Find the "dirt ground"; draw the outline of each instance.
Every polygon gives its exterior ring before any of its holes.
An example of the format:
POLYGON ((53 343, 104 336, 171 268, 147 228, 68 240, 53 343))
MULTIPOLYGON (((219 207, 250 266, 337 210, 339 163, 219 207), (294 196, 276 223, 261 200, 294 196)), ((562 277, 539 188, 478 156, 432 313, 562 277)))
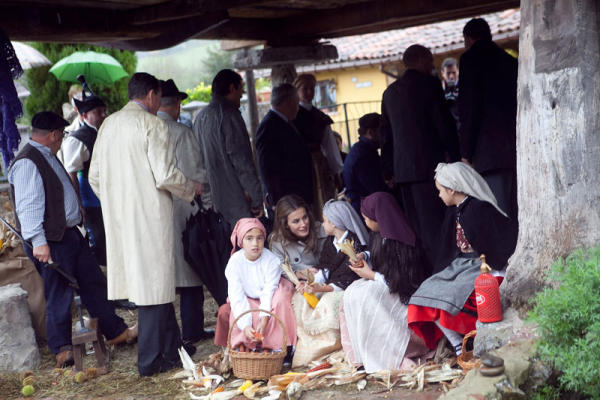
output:
MULTIPOLYGON (((82 383, 74 383, 72 376, 65 376, 65 370, 54 370, 54 357, 45 345, 40 347, 42 362, 38 370, 33 371, 35 392, 34 396, 29 398, 55 400, 88 399, 119 399, 123 400, 144 399, 190 399, 189 394, 184 388, 180 380, 171 380, 174 370, 151 377, 140 377, 137 370, 137 344, 132 345, 123 345, 110 348, 110 370, 108 374, 94 378, 82 383)), ((429 385, 424 392, 419 393, 409 390, 395 389, 390 392, 378 384, 369 382, 365 389, 359 393, 355 384, 335 387, 324 390, 305 392, 302 398, 307 400, 352 399, 378 398, 385 399, 404 399, 427 400, 437 399, 443 393, 438 385, 429 385)), ((0 400, 25 398, 21 396, 23 373, 0 373, 0 400)), ((195 362, 205 359, 211 354, 221 350, 210 339, 196 343, 197 352, 192 358, 195 362)), ((214 328, 216 323, 215 314, 218 306, 207 291, 206 295, 205 310, 205 328, 214 328)), ((118 309, 117 313, 131 326, 137 319, 137 312, 118 309)), ((84 357, 84 369, 96 366, 94 354, 89 354, 84 357)), ((179 300, 175 304, 177 317, 179 322, 179 300)), ((73 324, 78 320, 74 317, 73 324)), ((242 395, 238 399, 245 399, 242 395)))

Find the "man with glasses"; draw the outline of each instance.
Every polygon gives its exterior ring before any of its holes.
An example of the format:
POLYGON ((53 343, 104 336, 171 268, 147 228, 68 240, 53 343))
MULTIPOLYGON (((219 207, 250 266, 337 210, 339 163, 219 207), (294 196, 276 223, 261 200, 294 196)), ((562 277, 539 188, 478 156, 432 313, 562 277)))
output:
POLYGON ((56 155, 61 146, 65 128, 69 123, 56 114, 48 111, 42 111, 32 118, 32 138, 17 155, 9 168, 8 173, 17 226, 23 237, 31 243, 33 250, 24 247, 44 281, 44 292, 46 303, 46 322, 48 345, 55 355, 57 368, 73 364, 71 337, 71 304, 73 292, 66 279, 44 264, 52 261, 60 264, 63 270, 75 278, 80 288, 79 294, 91 317, 97 317, 100 329, 111 344, 135 338, 138 330, 128 328, 123 319, 117 316, 107 298, 106 280, 88 246, 76 226, 82 222, 81 206, 74 186, 56 155))

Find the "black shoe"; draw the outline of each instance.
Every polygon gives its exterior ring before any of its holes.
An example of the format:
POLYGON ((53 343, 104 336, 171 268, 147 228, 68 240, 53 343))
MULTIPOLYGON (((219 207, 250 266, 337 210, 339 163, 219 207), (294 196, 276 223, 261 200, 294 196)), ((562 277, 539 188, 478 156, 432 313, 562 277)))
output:
POLYGON ((135 303, 129 301, 124 299, 125 300, 116 300, 112 301, 113 305, 117 308, 130 310, 134 310, 138 308, 137 307, 135 303))
POLYGON ((183 346, 186 351, 190 357, 194 355, 195 354, 197 350, 193 343, 189 341, 184 341, 183 344, 183 346))
POLYGON ((204 329, 200 335, 200 339, 199 340, 213 339, 215 335, 215 330, 213 329, 204 329))
POLYGON ((287 353, 283 361, 283 366, 291 366, 293 359, 294 352, 292 346, 287 346, 287 353))

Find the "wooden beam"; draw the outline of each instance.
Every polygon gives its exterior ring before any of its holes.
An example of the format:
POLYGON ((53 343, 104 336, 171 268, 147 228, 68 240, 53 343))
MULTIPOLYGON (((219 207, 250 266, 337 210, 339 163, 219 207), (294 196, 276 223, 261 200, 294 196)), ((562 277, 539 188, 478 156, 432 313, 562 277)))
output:
POLYGON ((519 0, 494 0, 490 1, 474 0, 437 0, 403 1, 376 0, 346 6, 330 10, 321 10, 298 17, 286 19, 282 24, 285 28, 285 35, 295 37, 331 37, 357 34, 364 27, 371 26, 373 30, 365 29, 372 32, 378 30, 381 25, 392 22, 397 19, 403 19, 412 18, 412 24, 417 25, 497 11, 519 6, 519 0))
POLYGON ((335 46, 327 44, 311 44, 311 45, 287 47, 272 47, 259 50, 246 50, 238 53, 234 56, 233 63, 235 68, 244 70, 265 68, 283 64, 296 64, 320 62, 326 60, 338 58, 338 53, 335 46))
POLYGON ((173 0, 166 3, 142 8, 131 11, 128 19, 132 25, 142 25, 151 23, 164 22, 178 20, 189 17, 199 16, 218 11, 226 11, 230 8, 234 8, 243 5, 258 6, 273 0, 254 0, 250 1, 246 0, 173 0))

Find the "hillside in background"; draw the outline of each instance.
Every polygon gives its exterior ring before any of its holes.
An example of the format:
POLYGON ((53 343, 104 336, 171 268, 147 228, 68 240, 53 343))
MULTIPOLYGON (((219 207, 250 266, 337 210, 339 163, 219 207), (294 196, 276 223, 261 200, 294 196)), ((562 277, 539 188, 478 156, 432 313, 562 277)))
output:
POLYGON ((173 78, 179 89, 183 91, 193 88, 202 82, 210 86, 214 75, 222 68, 232 68, 231 53, 220 50, 218 41, 190 40, 174 47, 158 51, 144 52, 137 52, 138 59, 137 72, 148 72, 161 79, 173 78))

